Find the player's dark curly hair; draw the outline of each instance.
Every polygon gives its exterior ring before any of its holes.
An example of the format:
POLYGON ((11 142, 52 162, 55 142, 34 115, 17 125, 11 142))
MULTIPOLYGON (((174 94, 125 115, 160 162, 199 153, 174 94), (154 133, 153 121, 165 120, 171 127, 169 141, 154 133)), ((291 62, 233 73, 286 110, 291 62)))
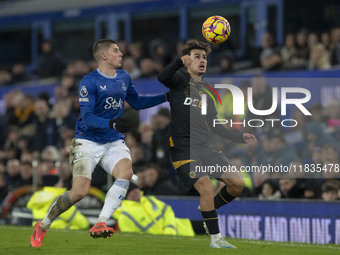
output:
POLYGON ((203 50, 208 54, 210 53, 211 49, 209 45, 201 41, 200 41, 193 39, 192 40, 188 40, 184 46, 184 48, 182 50, 182 55, 190 55, 191 50, 196 49, 203 50))
POLYGON ((100 51, 108 49, 111 45, 112 44, 117 44, 114 40, 108 39, 102 39, 97 41, 96 41, 93 46, 93 56, 97 62, 100 58, 100 51))

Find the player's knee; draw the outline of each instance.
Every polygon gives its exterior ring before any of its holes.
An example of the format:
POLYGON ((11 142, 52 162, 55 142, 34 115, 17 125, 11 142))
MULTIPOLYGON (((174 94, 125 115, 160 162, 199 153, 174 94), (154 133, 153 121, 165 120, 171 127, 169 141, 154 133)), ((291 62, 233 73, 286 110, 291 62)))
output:
POLYGON ((243 178, 236 178, 238 179, 234 179, 232 187, 231 187, 237 195, 241 194, 245 186, 245 182, 243 178))
POLYGON ((131 168, 127 168, 125 171, 121 171, 119 174, 117 179, 121 179, 128 180, 130 181, 132 177, 133 173, 133 170, 131 168))

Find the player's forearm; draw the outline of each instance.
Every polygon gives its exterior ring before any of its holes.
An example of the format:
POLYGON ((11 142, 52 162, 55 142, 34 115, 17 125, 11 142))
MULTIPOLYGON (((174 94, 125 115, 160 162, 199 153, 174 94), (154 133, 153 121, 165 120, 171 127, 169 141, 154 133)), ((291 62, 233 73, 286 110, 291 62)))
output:
POLYGON ((95 115, 92 111, 90 111, 88 107, 83 107, 81 110, 82 119, 86 125, 95 128, 108 128, 110 127, 108 119, 104 119, 95 115))
POLYGON ((174 75, 176 72, 178 70, 184 66, 182 61, 179 57, 178 59, 164 68, 159 74, 158 77, 157 77, 160 82, 167 86, 172 84, 174 81, 174 75))
POLYGON ((135 102, 128 102, 133 108, 137 110, 149 108, 160 104, 166 102, 166 98, 165 94, 160 94, 162 95, 152 96, 139 96, 135 102))

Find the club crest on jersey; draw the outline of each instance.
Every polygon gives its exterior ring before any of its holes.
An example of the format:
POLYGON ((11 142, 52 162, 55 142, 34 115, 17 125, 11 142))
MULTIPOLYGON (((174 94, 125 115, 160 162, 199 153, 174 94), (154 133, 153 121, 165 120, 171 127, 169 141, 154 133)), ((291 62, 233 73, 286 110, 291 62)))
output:
POLYGON ((122 82, 122 88, 124 92, 125 90, 126 92, 127 88, 125 84, 125 82, 122 82))
POLYGON ((82 97, 86 97, 88 94, 88 92, 85 86, 84 85, 81 87, 80 94, 82 97))
POLYGON ((100 86, 100 88, 102 91, 106 90, 106 85, 102 86, 100 86))

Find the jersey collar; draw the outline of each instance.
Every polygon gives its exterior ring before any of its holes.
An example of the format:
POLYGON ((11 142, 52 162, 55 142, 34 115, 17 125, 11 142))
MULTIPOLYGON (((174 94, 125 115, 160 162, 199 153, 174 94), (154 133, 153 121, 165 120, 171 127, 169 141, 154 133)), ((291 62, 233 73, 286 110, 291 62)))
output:
POLYGON ((97 69, 96 69, 99 74, 104 77, 110 79, 115 79, 117 76, 117 71, 116 74, 113 76, 109 76, 102 73, 99 69, 98 67, 97 69))

